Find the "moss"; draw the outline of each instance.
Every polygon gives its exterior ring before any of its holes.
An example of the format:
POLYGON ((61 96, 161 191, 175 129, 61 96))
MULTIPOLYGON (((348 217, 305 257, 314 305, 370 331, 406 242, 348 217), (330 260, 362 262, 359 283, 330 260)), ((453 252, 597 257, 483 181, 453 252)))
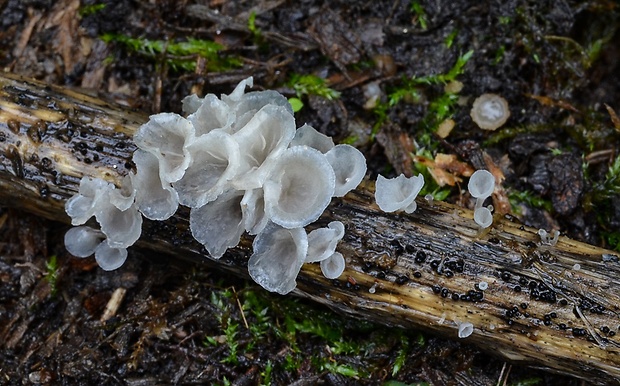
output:
POLYGON ((151 40, 144 38, 134 38, 126 35, 116 34, 104 34, 101 37, 104 42, 109 43, 113 42, 121 44, 131 52, 134 52, 153 60, 162 61, 171 68, 176 71, 184 71, 193 72, 196 67, 196 57, 201 57, 206 59, 206 67, 208 71, 215 72, 219 72, 236 68, 241 67, 241 63, 240 59, 223 55, 223 46, 210 40, 188 38, 187 40, 175 42, 163 40, 151 40))

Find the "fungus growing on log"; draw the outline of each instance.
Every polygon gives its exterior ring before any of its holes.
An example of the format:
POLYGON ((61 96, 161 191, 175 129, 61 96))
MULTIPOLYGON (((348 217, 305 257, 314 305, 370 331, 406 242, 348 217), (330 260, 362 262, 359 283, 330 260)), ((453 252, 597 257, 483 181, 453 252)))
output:
POLYGON ((134 139, 138 147, 133 156, 136 171, 125 178, 120 189, 105 181, 84 177, 79 193, 67 202, 66 209, 74 225, 81 225, 94 215, 102 229, 78 228, 67 233, 67 247, 79 257, 94 254, 99 265, 108 270, 121 267, 127 255, 125 248, 135 243, 141 234, 142 215, 152 220, 165 220, 172 216, 180 204, 191 208, 189 227, 194 238, 202 244, 213 259, 219 259, 228 249, 237 245, 244 231, 256 236, 254 253, 250 259, 250 275, 266 289, 283 294, 295 289, 297 273, 304 262, 319 262, 326 277, 337 278, 344 269, 344 257, 335 249, 345 230, 341 222, 333 222, 326 228, 311 232, 311 249, 308 255, 308 236, 303 228, 318 219, 334 196, 341 197, 357 186, 366 174, 366 162, 361 152, 348 144, 335 146, 332 140, 306 124, 297 131, 292 110, 285 97, 275 91, 245 92, 245 88, 252 85, 252 77, 240 82, 233 92, 220 98, 210 94, 203 98, 188 96, 183 101, 183 110, 189 117, 168 113, 155 114, 137 130, 134 139))

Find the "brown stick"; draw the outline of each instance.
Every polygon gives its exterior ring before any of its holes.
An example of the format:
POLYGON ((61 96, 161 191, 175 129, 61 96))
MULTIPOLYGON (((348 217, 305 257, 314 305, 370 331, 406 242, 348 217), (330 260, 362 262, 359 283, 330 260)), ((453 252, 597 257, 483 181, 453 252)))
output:
MULTIPOLYGON (((306 265, 299 276, 297 294, 327 305, 337 311, 355 315, 384 324, 420 328, 457 339, 457 322, 472 322, 475 332, 465 340, 508 360, 577 376, 602 385, 620 377, 619 338, 620 319, 618 315, 620 266, 613 252, 561 237, 556 246, 542 245, 536 232, 506 218, 497 218, 489 231, 481 233, 473 222, 471 211, 440 202, 430 204, 422 201, 413 215, 383 213, 375 206, 371 184, 364 184, 361 189, 333 202, 317 223, 321 225, 333 220, 343 221, 348 231, 338 248, 346 257, 348 267, 339 281, 325 280, 317 265, 306 265), (488 290, 479 290, 481 282, 488 283, 488 290)), ((81 176, 95 176, 116 182, 131 169, 132 134, 146 117, 77 93, 12 76, 0 76, 0 204, 24 209, 53 220, 69 222, 64 210, 64 201, 76 192, 81 176)), ((216 262, 207 258, 203 247, 193 240, 188 230, 188 210, 180 210, 170 221, 145 223, 142 240, 150 241, 139 246, 206 263, 247 277, 245 265, 251 250, 251 239, 243 238, 241 245, 216 262)))

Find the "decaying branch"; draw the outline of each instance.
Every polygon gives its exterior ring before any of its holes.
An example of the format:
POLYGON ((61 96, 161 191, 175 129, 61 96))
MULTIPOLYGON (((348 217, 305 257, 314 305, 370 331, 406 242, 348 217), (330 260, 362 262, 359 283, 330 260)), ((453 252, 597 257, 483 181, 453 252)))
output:
MULTIPOLYGON (((374 204, 372 186, 365 186, 341 199, 335 199, 318 222, 321 226, 332 220, 343 221, 347 233, 338 248, 346 257, 347 269, 338 281, 324 279, 317 265, 306 265, 299 276, 297 293, 337 310, 386 324, 420 328, 457 339, 457 323, 472 322, 474 330, 468 341, 509 360, 580 377, 599 384, 615 382, 620 378, 619 338, 620 264, 613 252, 561 237, 556 246, 544 245, 535 231, 505 218, 497 218, 488 232, 480 233, 472 219, 471 211, 442 203, 419 202, 419 209, 412 215, 382 213, 374 204), (479 288, 482 282, 489 284, 486 290, 479 288)), ((24 209, 53 220, 70 222, 64 211, 64 201, 76 192, 81 176, 94 176, 117 182, 131 170, 132 134, 147 117, 70 91, 3 74, 0 78, 0 204, 24 209)), ((193 240, 188 229, 188 210, 181 210, 170 220, 162 223, 146 222, 140 246, 191 259, 245 276, 245 265, 251 250, 251 240, 247 238, 220 261, 215 262, 207 258, 204 248, 193 240)))

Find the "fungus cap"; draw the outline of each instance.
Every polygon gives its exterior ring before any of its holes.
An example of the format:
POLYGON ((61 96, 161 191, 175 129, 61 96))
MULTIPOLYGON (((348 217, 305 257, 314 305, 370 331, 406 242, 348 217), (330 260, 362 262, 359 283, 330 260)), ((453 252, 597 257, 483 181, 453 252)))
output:
POLYGON ((313 148, 325 154, 333 148, 334 148, 334 143, 332 138, 319 132, 311 126, 305 123, 302 127, 298 128, 292 141, 290 145, 293 146, 308 146, 313 148))
POLYGON ((244 191, 230 190, 224 193, 215 200, 210 202, 199 208, 195 208, 190 211, 190 229, 193 236, 196 240, 203 244, 213 259, 218 259, 225 253, 228 248, 236 246, 239 242, 244 229, 244 225, 240 203, 244 195, 244 191))
POLYGON ((296 146, 288 149, 275 162, 269 175, 263 186, 264 190, 265 210, 271 221, 286 228, 292 228, 303 227, 315 221, 327 207, 334 193, 335 185, 335 173, 324 155, 317 150, 304 146, 296 146))
POLYGON ((135 203, 138 210, 147 218, 153 220, 165 220, 172 216, 177 210, 179 201, 178 194, 169 184, 162 181, 159 171, 159 162, 153 154, 139 149, 134 152, 133 159, 137 170, 136 174, 131 174, 132 182, 136 192, 135 199, 135 203))
POLYGON ((295 121, 293 116, 283 107, 272 105, 267 105, 253 115, 246 125, 233 135, 233 139, 239 144, 241 159, 241 165, 232 185, 237 189, 244 190, 261 187, 269 171, 270 161, 275 160, 286 150, 295 134, 295 121))
POLYGON ((233 140, 231 135, 223 131, 215 130, 196 139, 194 143, 188 146, 188 150, 191 155, 191 161, 182 178, 173 184, 179 196, 180 204, 193 208, 198 208, 215 199, 225 190, 229 188, 230 182, 236 175, 240 167, 241 158, 238 144, 233 140))
POLYGON ((111 271, 117 269, 123 265, 126 260, 128 253, 126 248, 115 248, 110 246, 107 242, 108 241, 104 241, 99 244, 95 250, 95 259, 97 263, 103 270, 107 271, 111 271))
POLYGON ((480 227, 485 228, 489 227, 492 224, 493 220, 493 216, 491 212, 488 208, 484 207, 481 207, 474 210, 474 220, 480 227))
POLYGON ((95 251, 97 247, 105 238, 102 232, 87 226, 78 226, 70 229, 66 232, 64 238, 65 246, 68 252, 77 257, 84 258, 92 255, 95 251))
POLYGON ((338 221, 333 221, 328 224, 328 227, 315 229, 308 234, 308 252, 305 261, 307 263, 320 262, 330 257, 335 251, 337 245, 344 235, 344 225, 338 221))
POLYGON ((474 101, 470 115, 472 119, 481 129, 488 130, 495 130, 505 124, 510 116, 510 113, 507 101, 497 94, 483 94, 474 101))
POLYGON ((493 193, 495 186, 495 178, 489 171, 481 169, 474 172, 471 176, 468 185, 468 190, 472 197, 479 199, 480 198, 484 199, 488 197, 493 193))
POLYGON ((187 118, 189 122, 191 122, 195 129, 195 136, 198 137, 209 133, 214 130, 230 131, 236 117, 232 112, 230 106, 218 98, 213 94, 207 94, 202 100, 194 95, 183 99, 183 110, 187 112, 191 111, 187 118))
POLYGON ((334 147, 325 154, 328 161, 334 170, 336 181, 334 197, 342 197, 360 184, 366 173, 366 159, 360 151, 354 147, 346 144, 342 144, 334 147))
POLYGON ((65 205, 65 210, 72 220, 72 226, 81 225, 87 222, 95 213, 96 209, 99 204, 113 187, 110 183, 101 179, 89 177, 83 177, 80 182, 78 193, 70 198, 65 205))
POLYGON ((345 266, 345 260, 342 254, 337 251, 330 256, 326 259, 322 260, 320 264, 321 270, 324 276, 328 279, 336 279, 344 272, 345 266))
POLYGON ((269 220, 265 212, 264 193, 263 189, 258 188, 258 189, 247 190, 244 195, 240 203, 244 225, 244 229, 251 235, 255 235, 261 232, 267 224, 269 220))
POLYGON ((107 237, 106 241, 111 248, 126 248, 132 245, 139 239, 142 229, 142 217, 135 206, 132 206, 123 212, 111 204, 102 203, 97 209, 95 213, 97 221, 100 224, 101 230, 107 237))
POLYGON ((472 323, 470 322, 457 322, 458 330, 458 337, 461 338, 466 338, 470 336, 473 332, 474 327, 472 323))
POLYGON ((147 151, 155 155, 159 161, 161 180, 167 182, 174 182, 180 179, 185 171, 190 162, 190 158, 187 148, 195 139, 195 130, 193 124, 188 120, 177 114, 171 113, 162 113, 150 116, 149 121, 141 126, 134 136, 134 141, 139 148, 147 151))
POLYGON ((296 286, 296 278, 304 262, 308 249, 308 242, 307 235, 303 228, 287 229, 270 222, 260 234, 253 241, 253 253, 248 262, 249 273, 253 280, 267 290, 284 295, 292 291, 296 286))
POLYGON ((381 175, 378 176, 376 183, 375 199, 379 208, 385 212, 394 212, 400 210, 404 210, 408 213, 412 213, 417 207, 415 199, 421 190, 424 184, 424 179, 422 175, 415 176, 408 178, 401 173, 398 177, 390 179, 385 178, 381 175))

